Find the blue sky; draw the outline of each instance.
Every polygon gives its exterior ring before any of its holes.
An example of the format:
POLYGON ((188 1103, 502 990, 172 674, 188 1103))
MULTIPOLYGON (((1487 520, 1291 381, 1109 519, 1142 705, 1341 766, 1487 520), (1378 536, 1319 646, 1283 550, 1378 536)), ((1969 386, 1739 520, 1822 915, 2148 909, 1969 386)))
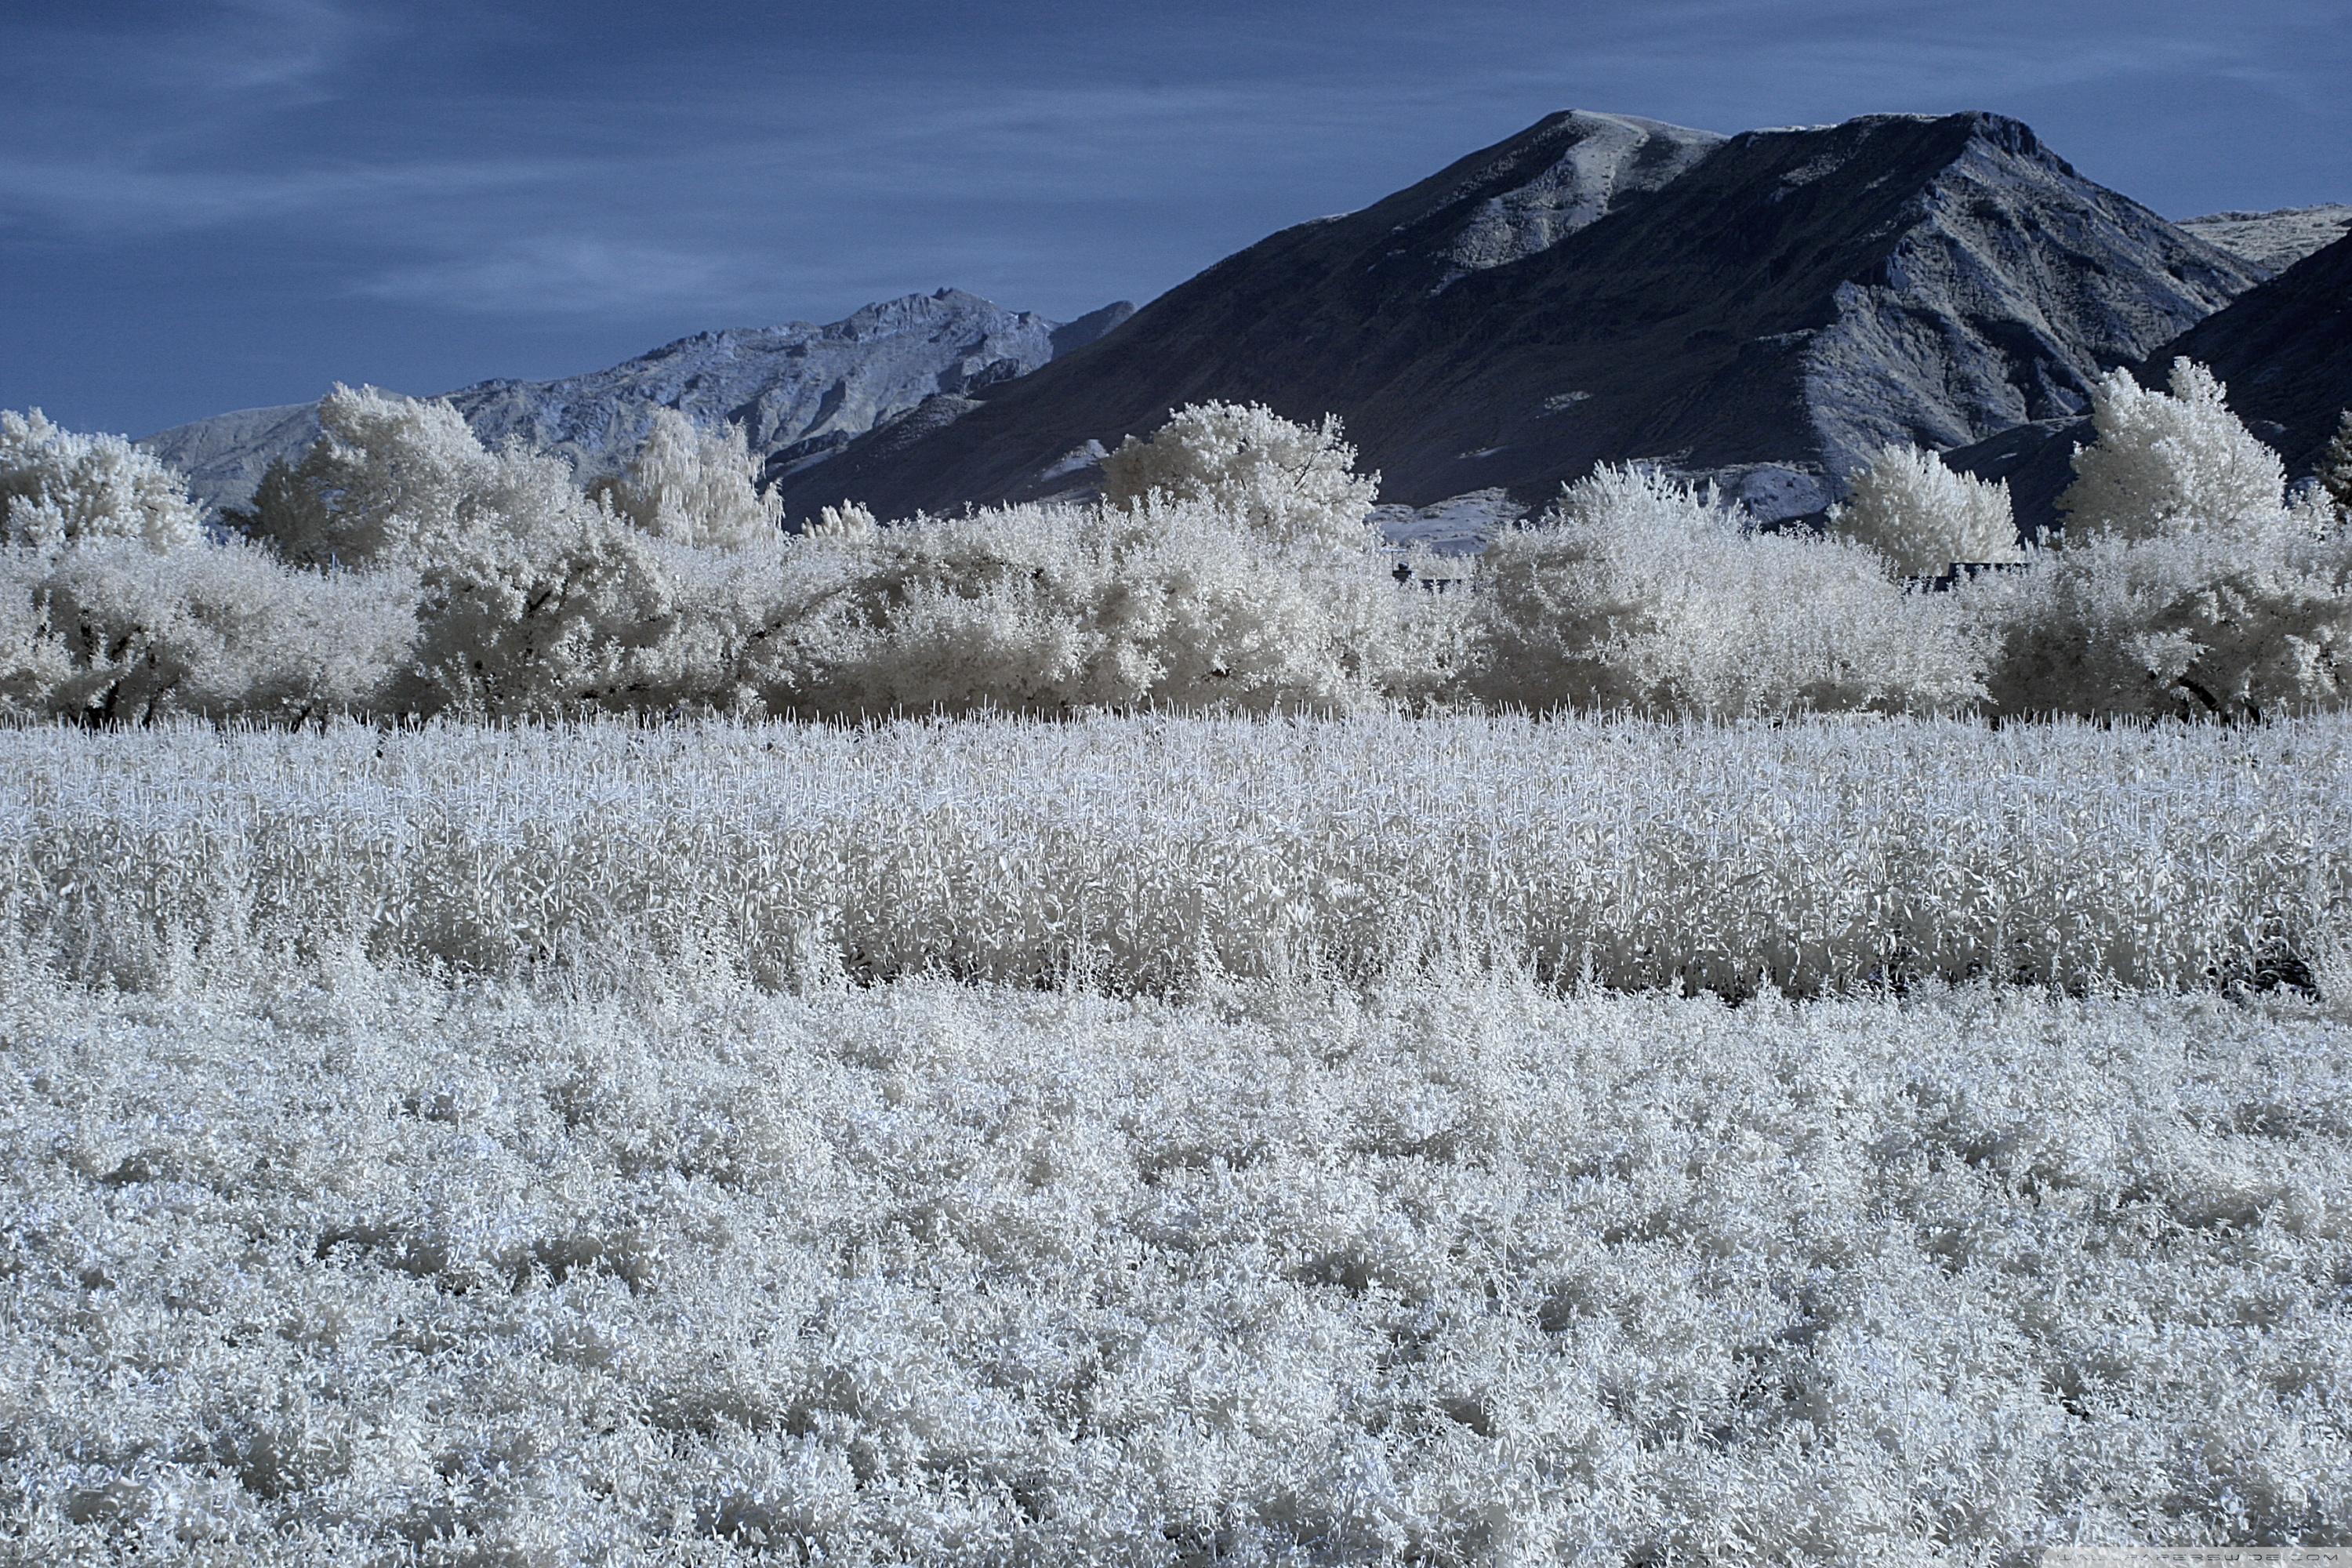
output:
POLYGON ((141 433, 230 407, 313 398, 338 378, 424 395, 493 375, 549 376, 597 367, 704 328, 840 317, 867 300, 949 284, 1065 319, 1121 296, 1143 301, 1276 227, 1366 204, 1563 107, 1634 113, 1726 132, 1892 110, 1994 110, 2024 118, 2083 172, 2170 216, 2352 199, 2352 47, 2345 0, 1979 0, 1966 5, 1766 0, 1127 2, 1123 0, 879 0, 763 5, 709 0, 0 0, 0 408, 38 405, 69 426, 141 433))

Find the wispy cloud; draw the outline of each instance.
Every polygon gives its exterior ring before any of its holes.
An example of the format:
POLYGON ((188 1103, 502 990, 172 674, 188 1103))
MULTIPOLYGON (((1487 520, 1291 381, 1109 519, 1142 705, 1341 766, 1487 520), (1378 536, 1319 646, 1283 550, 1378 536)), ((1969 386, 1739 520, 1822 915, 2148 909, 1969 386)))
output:
POLYGON ((766 280, 755 258, 583 236, 542 235, 503 243, 482 253, 449 256, 387 267, 357 279, 351 291, 362 297, 496 315, 641 313, 677 306, 731 303, 757 292, 766 280))
POLYGON ((392 224, 406 204, 450 205, 524 189, 557 187, 584 172, 561 161, 486 158, 476 160, 435 160, 378 164, 332 164, 270 170, 172 166, 165 163, 125 159, 25 158, 0 163, 0 211, 48 228, 68 227, 96 236, 142 235, 304 219, 334 222, 369 215, 392 224))

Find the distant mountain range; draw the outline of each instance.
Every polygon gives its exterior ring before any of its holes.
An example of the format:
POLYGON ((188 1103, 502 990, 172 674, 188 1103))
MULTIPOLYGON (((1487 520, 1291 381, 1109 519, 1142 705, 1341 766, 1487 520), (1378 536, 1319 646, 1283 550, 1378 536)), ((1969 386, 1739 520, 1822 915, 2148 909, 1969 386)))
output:
MULTIPOLYGON (((2351 396, 2352 205, 2211 215, 2176 225, 2081 175, 2020 122, 1991 114, 1893 115, 1727 136, 1623 115, 1560 112, 1360 212, 1296 226, 1234 254, 1138 311, 1122 301, 1066 325, 950 289, 871 305, 841 322, 706 332, 604 371, 548 382, 488 381, 448 395, 486 441, 517 437, 597 473, 625 460, 658 405, 744 424, 793 519, 852 498, 887 516, 1094 492, 1104 451, 1198 400, 1262 401, 1297 419, 1339 413, 1365 467, 1381 469, 1387 531, 1461 550, 1601 461, 1641 460, 1723 486, 1767 521, 1815 515, 1878 445, 1895 440, 1945 449, 1958 465, 2009 478, 2028 522, 2046 523, 2096 376, 2122 364, 2157 380, 2176 353, 2213 363, 2250 422, 2305 469, 2351 396)), ((215 504, 242 503, 270 460, 298 454, 317 434, 315 404, 226 414, 146 438, 215 504)))
POLYGON ((1291 227, 1208 268, 1090 346, 1018 380, 937 399, 820 463, 778 476, 789 515, 855 496, 887 517, 1084 489, 1087 446, 1152 429, 1175 406, 1206 398, 1263 401, 1294 418, 1337 411, 1391 500, 1415 507, 1487 489, 1535 501, 1601 460, 1642 459, 1717 480, 1768 519, 1817 511, 1874 447, 1892 439, 1946 448, 2084 408, 2093 377, 2141 358, 2251 287, 2266 270, 2084 179, 2018 121, 1989 114, 1867 117, 1832 126, 1718 135, 1622 116, 1558 114, 1359 213, 1291 227))
MULTIPOLYGON (((511 436, 569 458, 584 477, 611 470, 635 450, 657 405, 679 408, 707 425, 736 420, 781 472, 823 458, 872 427, 936 395, 961 393, 1025 374, 1116 326, 1134 310, 1122 300, 1067 324, 1003 309, 969 292, 943 289, 869 305, 839 322, 719 331, 683 339, 606 370, 541 383, 506 379, 479 383, 446 395, 478 436, 493 446, 511 436)), ((141 444, 185 473, 197 498, 217 506, 244 505, 270 461, 300 454, 320 433, 315 403, 237 411, 175 427, 144 438, 141 444)))
POLYGON ((2266 269, 2280 272, 2352 231, 2352 205, 2326 205, 2264 212, 2223 212, 2182 221, 2179 226, 2266 269))

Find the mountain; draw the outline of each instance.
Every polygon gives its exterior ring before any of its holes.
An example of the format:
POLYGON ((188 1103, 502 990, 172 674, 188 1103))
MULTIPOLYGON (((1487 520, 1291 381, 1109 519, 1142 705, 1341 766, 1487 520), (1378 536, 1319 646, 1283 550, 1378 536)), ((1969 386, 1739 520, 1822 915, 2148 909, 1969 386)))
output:
POLYGON ((1598 461, 1643 458, 1717 479, 1768 517, 1817 510, 1871 449, 1889 439, 1947 447, 2084 407, 2091 377, 2143 355, 2251 286, 2257 269, 2078 174, 2021 123, 1988 114, 1865 117, 1838 125, 1718 135, 1627 117, 1568 111, 1360 212, 1285 229, 1181 285, 1092 345, 1020 379, 939 398, 816 464, 775 469, 790 516, 853 496, 888 516, 1082 489, 1092 447, 1154 428, 1173 407, 1208 398, 1262 401, 1292 418, 1338 412, 1388 500, 1413 508, 1486 489, 1538 501, 1598 461))
MULTIPOLYGON (((2167 384, 2172 360, 2183 356, 2207 365, 2227 385, 2230 405, 2255 434, 2281 452, 2291 479, 2311 474, 2352 397, 2352 233, 2348 233, 2160 346, 2133 368, 2139 380, 2154 388, 2167 384)), ((2034 534, 2055 523, 2057 498, 2072 480, 2072 449, 2093 439, 2087 418, 2031 423, 1945 455, 1948 465, 1981 477, 2007 479, 2021 527, 2034 534)))
POLYGON ((2179 226, 2271 272, 2282 271, 2352 231, 2352 205, 2327 205, 2263 212, 2223 212, 2181 221, 2179 226))
MULTIPOLYGON (((756 450, 778 454, 780 467, 819 458, 933 395, 957 393, 1020 376, 1098 337, 1133 312, 1123 301, 1066 324, 1001 308, 971 293, 943 289, 872 304, 839 322, 720 331, 688 337, 608 369, 551 381, 492 380, 446 395, 486 444, 512 437, 566 457, 585 475, 610 470, 628 458, 656 405, 680 408, 703 422, 741 421, 756 450)), ((140 443, 188 475, 196 497, 216 505, 243 505, 270 461, 300 454, 319 434, 316 404, 236 411, 161 432, 140 443)))

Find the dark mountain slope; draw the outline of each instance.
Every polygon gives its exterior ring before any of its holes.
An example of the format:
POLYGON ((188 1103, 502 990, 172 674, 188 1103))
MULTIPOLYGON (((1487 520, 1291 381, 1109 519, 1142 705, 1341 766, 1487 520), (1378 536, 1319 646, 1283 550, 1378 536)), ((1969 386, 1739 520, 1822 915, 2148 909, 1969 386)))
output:
POLYGON ((1536 500, 1601 460, 1643 458, 1723 478, 1770 516, 1814 510, 1868 449, 1888 438, 1947 446, 2082 407, 2089 377, 2144 354, 2251 284, 2248 266, 2078 175, 2017 122, 1988 115, 1872 117, 1832 127, 1751 132, 1727 140, 1646 121, 1565 113, 1360 213, 1286 230, 1209 268, 1094 344, 1032 374, 924 411, 919 432, 875 433, 782 484, 792 515, 853 495, 889 516, 1051 491, 1039 476, 1084 443, 1152 429, 1172 407, 1210 397, 1264 401, 1294 418, 1337 411, 1390 499, 1415 505, 1495 486, 1536 500))

